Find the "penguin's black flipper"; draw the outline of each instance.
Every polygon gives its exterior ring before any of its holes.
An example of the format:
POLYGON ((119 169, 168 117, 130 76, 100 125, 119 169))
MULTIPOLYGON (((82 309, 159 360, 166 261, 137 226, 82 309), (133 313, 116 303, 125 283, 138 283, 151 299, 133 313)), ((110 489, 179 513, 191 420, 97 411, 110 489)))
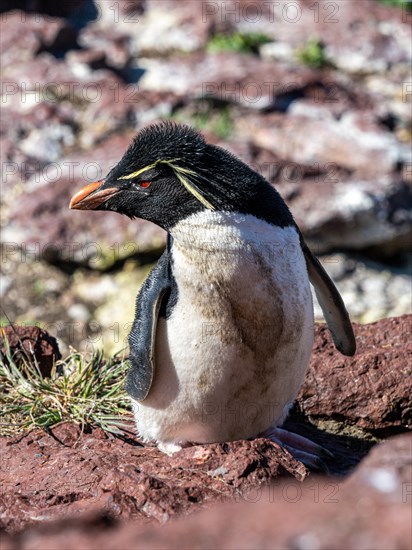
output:
POLYGON ((137 298, 135 319, 129 336, 130 354, 130 369, 127 375, 125 387, 129 395, 136 400, 141 401, 147 397, 153 381, 155 368, 154 355, 156 334, 159 312, 163 301, 170 292, 172 285, 170 273, 170 256, 168 251, 166 250, 143 284, 137 298))
POLYGON ((302 238, 302 246, 306 261, 310 281, 314 287, 317 298, 322 310, 336 347, 343 355, 352 356, 356 353, 356 342, 351 322, 343 301, 337 289, 317 258, 312 253, 302 238))

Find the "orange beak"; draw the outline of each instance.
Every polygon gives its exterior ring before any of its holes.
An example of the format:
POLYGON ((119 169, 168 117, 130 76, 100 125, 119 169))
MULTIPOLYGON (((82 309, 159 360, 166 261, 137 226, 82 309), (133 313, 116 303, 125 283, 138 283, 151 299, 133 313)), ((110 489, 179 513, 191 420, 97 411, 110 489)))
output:
POLYGON ((97 208, 111 197, 119 192, 120 188, 110 188, 99 190, 103 182, 99 181, 88 185, 83 188, 73 196, 68 207, 71 209, 88 210, 92 210, 97 208))

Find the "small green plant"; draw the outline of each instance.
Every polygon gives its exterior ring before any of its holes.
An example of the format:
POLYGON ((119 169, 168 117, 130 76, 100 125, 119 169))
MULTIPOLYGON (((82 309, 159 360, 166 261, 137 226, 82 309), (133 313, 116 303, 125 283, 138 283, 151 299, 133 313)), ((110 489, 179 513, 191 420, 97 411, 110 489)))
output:
POLYGON ((219 33, 211 37, 207 47, 208 52, 215 53, 225 51, 234 51, 244 53, 258 53, 260 45, 270 42, 272 41, 269 37, 261 33, 250 33, 234 32, 236 33, 229 34, 219 33))
POLYGON ((116 356, 109 360, 104 360, 100 351, 96 352, 88 359, 78 352, 72 352, 65 360, 59 361, 54 366, 50 377, 43 377, 35 358, 30 356, 16 364, 7 342, 5 341, 5 356, 0 357, 0 435, 6 435, 33 428, 48 428, 63 421, 71 421, 84 426, 98 426, 107 432, 119 433, 124 425, 125 415, 130 413, 129 399, 123 387, 128 366, 127 361, 116 356))
POLYGON ((230 107, 229 105, 221 105, 214 107, 211 101, 205 100, 201 100, 196 105, 195 110, 188 115, 179 111, 174 114, 173 118, 179 122, 188 123, 201 131, 208 130, 221 139, 226 139, 232 134, 234 124, 230 107))
POLYGON ((411 0, 376 0, 379 2, 388 5, 389 5, 408 8, 407 9, 412 12, 412 4, 411 0))
POLYGON ((233 130, 233 122, 229 107, 227 106, 221 108, 215 121, 212 129, 216 136, 222 139, 227 139, 231 134, 233 130))
POLYGON ((41 298, 45 294, 46 290, 46 284, 44 280, 42 279, 35 279, 33 282, 33 291, 37 298, 41 298))
POLYGON ((303 47, 297 50, 296 54, 297 58, 302 64, 315 68, 319 69, 330 65, 331 64, 329 60, 326 55, 323 44, 316 38, 311 38, 307 44, 303 47))

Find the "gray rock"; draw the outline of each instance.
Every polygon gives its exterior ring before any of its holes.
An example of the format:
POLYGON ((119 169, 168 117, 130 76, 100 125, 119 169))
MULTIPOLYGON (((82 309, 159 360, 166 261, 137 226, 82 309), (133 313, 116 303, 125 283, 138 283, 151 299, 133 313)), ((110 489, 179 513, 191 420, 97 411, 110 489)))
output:
POLYGON ((288 160, 305 164, 326 163, 343 167, 351 171, 355 171, 359 177, 365 176, 389 174, 395 169, 398 163, 410 162, 411 156, 409 149, 398 141, 392 133, 381 130, 373 120, 368 120, 367 115, 356 113, 348 113, 338 121, 329 118, 316 120, 312 117, 296 116, 268 119, 263 123, 265 127, 257 128, 252 140, 256 145, 271 150, 277 155, 288 160), (292 136, 287 140, 283 139, 285 135, 292 136), (367 120, 369 127, 364 128, 367 120))
POLYGON ((300 115, 245 118, 238 124, 244 136, 252 134, 253 144, 272 152, 274 159, 282 159, 297 171, 296 177, 291 183, 278 178, 275 182, 280 192, 284 195, 308 241, 319 253, 341 248, 356 250, 385 245, 388 256, 407 250, 412 233, 412 196, 408 185, 411 157, 409 149, 390 132, 378 127, 375 116, 372 112, 360 113, 355 111, 343 116, 339 121, 332 118, 316 118, 300 115), (318 171, 316 178, 310 175, 310 167, 318 171), (285 141, 284 135, 291 136, 285 141))
MULTIPOLYGON (((323 266, 330 275, 339 289, 352 320, 363 323, 370 323, 386 317, 392 317, 412 313, 412 278, 410 273, 399 273, 396 269, 372 262, 360 261, 343 254, 328 255, 320 258, 323 266)), ((315 316, 318 321, 324 318, 313 291, 315 316)))
POLYGON ((20 141, 19 145, 21 150, 27 155, 31 157, 47 163, 55 162, 61 158, 64 146, 74 145, 74 136, 72 128, 66 125, 56 125, 47 127, 42 130, 38 129, 33 130, 26 138, 20 141))

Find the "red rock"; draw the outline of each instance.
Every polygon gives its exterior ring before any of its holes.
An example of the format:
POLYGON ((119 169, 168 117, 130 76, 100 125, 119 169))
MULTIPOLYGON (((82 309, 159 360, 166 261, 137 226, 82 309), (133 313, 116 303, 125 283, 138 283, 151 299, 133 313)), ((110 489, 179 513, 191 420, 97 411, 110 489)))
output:
POLYGON ((68 206, 72 195, 87 183, 105 176, 121 157, 128 146, 133 134, 115 135, 93 150, 93 158, 89 153, 79 153, 65 159, 50 176, 53 180, 42 179, 42 185, 23 195, 15 203, 10 214, 10 222, 2 233, 3 242, 33 251, 38 259, 45 258, 51 262, 64 262, 87 265, 96 268, 106 268, 125 257, 161 248, 165 239, 163 230, 153 224, 139 219, 132 221, 115 213, 94 212, 88 217, 71 210, 68 206), (26 216, 30 216, 30 227, 25 222, 26 216))
POLYGON ((6 67, 13 62, 19 62, 26 61, 33 58, 41 46, 43 41, 52 41, 64 23, 62 19, 45 18, 36 14, 27 14, 21 11, 13 11, 2 16, 0 22, 1 33, 0 43, 2 54, 2 60, 6 67))
POLYGON ((397 142, 393 134, 384 131, 373 123, 373 117, 369 117, 368 123, 374 127, 367 130, 374 133, 374 141, 367 140, 369 136, 365 127, 360 127, 366 117, 356 116, 352 113, 337 121, 331 118, 323 119, 317 119, 298 114, 287 118, 275 117, 266 117, 265 121, 258 121, 265 126, 260 129, 256 128, 254 139, 255 144, 261 147, 266 148, 285 159, 306 164, 310 164, 316 161, 321 164, 328 162, 345 168, 356 173, 359 178, 366 178, 373 173, 390 174, 406 154, 406 148, 397 142), (291 140, 281 139, 286 134, 293 136, 291 140), (307 135, 312 135, 312 139, 308 140, 307 135))
POLYGON ((239 124, 243 137, 252 136, 252 142, 257 150, 266 150, 268 156, 268 176, 287 201, 296 220, 309 244, 320 254, 338 249, 361 250, 376 246, 385 246, 388 255, 407 250, 412 236, 410 211, 412 203, 412 195, 407 181, 408 153, 407 148, 395 139, 394 134, 379 127, 377 111, 358 112, 350 110, 338 121, 330 116, 323 118, 299 114, 287 116, 278 113, 245 117, 239 124))
POLYGON ((57 53, 72 48, 78 47, 77 40, 77 32, 68 21, 62 18, 50 15, 26 13, 22 11, 14 11, 3 14, 0 20, 1 36, 0 43, 5 81, 9 75, 8 71, 15 64, 19 65, 32 59, 41 52, 46 51, 57 53))
POLYGON ((251 8, 250 0, 242 0, 237 2, 236 6, 228 4, 211 4, 214 14, 209 16, 226 23, 226 27, 254 31, 258 30, 268 35, 276 42, 288 44, 294 48, 303 47, 314 37, 324 44, 326 56, 341 70, 356 73, 367 73, 384 70, 396 63, 410 63, 411 57, 409 46, 411 39, 411 14, 407 7, 389 6, 374 0, 363 0, 353 10, 353 3, 341 0, 330 4, 323 2, 315 4, 309 0, 299 0, 289 5, 285 3, 263 3, 256 8, 251 8), (387 23, 392 32, 388 32, 387 23))
POLYGON ((41 516, 48 519, 65 517, 68 513, 77 514, 95 510, 115 518, 153 519, 163 522, 177 514, 185 514, 204 503, 224 500, 252 492, 259 486, 266 485, 278 477, 286 474, 302 481, 307 475, 307 469, 286 451, 275 444, 263 439, 197 446, 183 450, 171 458, 153 447, 143 448, 131 439, 124 440, 102 437, 101 429, 82 434, 80 428, 64 423, 53 430, 53 437, 39 431, 13 438, 0 438, 3 468, 0 479, 5 490, 0 508, 3 512, 1 521, 4 529, 15 532, 33 521, 29 517, 41 516), (13 502, 9 494, 24 495, 24 509, 30 513, 19 512, 20 500, 13 502))
POLYGON ((307 375, 298 397, 298 401, 304 413, 313 419, 334 419, 369 430, 376 434, 395 433, 397 429, 411 429, 412 411, 410 396, 410 382, 412 375, 412 364, 410 360, 412 345, 410 338, 412 319, 412 315, 406 315, 401 317, 385 319, 368 325, 355 325, 355 332, 357 343, 357 354, 349 359, 335 352, 325 325, 317 325, 314 350, 307 375))
POLYGON ((268 108, 273 108, 275 100, 288 92, 299 94, 301 90, 316 80, 316 72, 308 67, 280 65, 258 57, 234 52, 223 52, 206 55, 198 53, 183 56, 177 54, 173 60, 151 59, 147 61, 147 71, 138 83, 142 90, 165 91, 172 91, 197 98, 204 97, 212 99, 221 104, 238 104, 253 110, 268 108))
MULTIPOLYGON (((374 459, 386 464, 378 473, 367 461, 347 482, 334 478, 312 478, 302 485, 284 479, 281 484, 250 493, 247 498, 238 499, 236 503, 220 504, 164 526, 145 525, 135 522, 116 524, 106 516, 94 514, 36 526, 14 537, 6 539, 6 548, 12 550, 55 550, 76 548, 109 550, 115 548, 134 549, 183 548, 238 549, 267 548, 337 550, 344 548, 349 550, 368 549, 386 550, 391 547, 400 550, 409 550, 411 546, 410 494, 410 461, 411 439, 410 435, 403 435, 388 441, 374 450, 374 459), (397 457, 399 452, 408 453, 408 468, 404 471, 393 466, 393 457, 397 457), (385 467, 389 466, 397 474, 393 477, 385 467), (392 453, 392 460, 388 465, 386 460, 392 453), (373 482, 365 482, 369 475, 373 482), (359 476, 362 471, 364 476, 360 481, 359 476)), ((404 457, 400 464, 406 464, 404 457)))
POLYGON ((28 326, 10 325, 1 328, 0 333, 1 337, 0 342, 0 360, 7 362, 6 353, 6 345, 9 347, 11 355, 16 364, 24 368, 24 364, 28 362, 33 362, 34 357, 41 373, 45 377, 50 376, 53 365, 61 356, 56 339, 40 328, 35 326, 28 326))

